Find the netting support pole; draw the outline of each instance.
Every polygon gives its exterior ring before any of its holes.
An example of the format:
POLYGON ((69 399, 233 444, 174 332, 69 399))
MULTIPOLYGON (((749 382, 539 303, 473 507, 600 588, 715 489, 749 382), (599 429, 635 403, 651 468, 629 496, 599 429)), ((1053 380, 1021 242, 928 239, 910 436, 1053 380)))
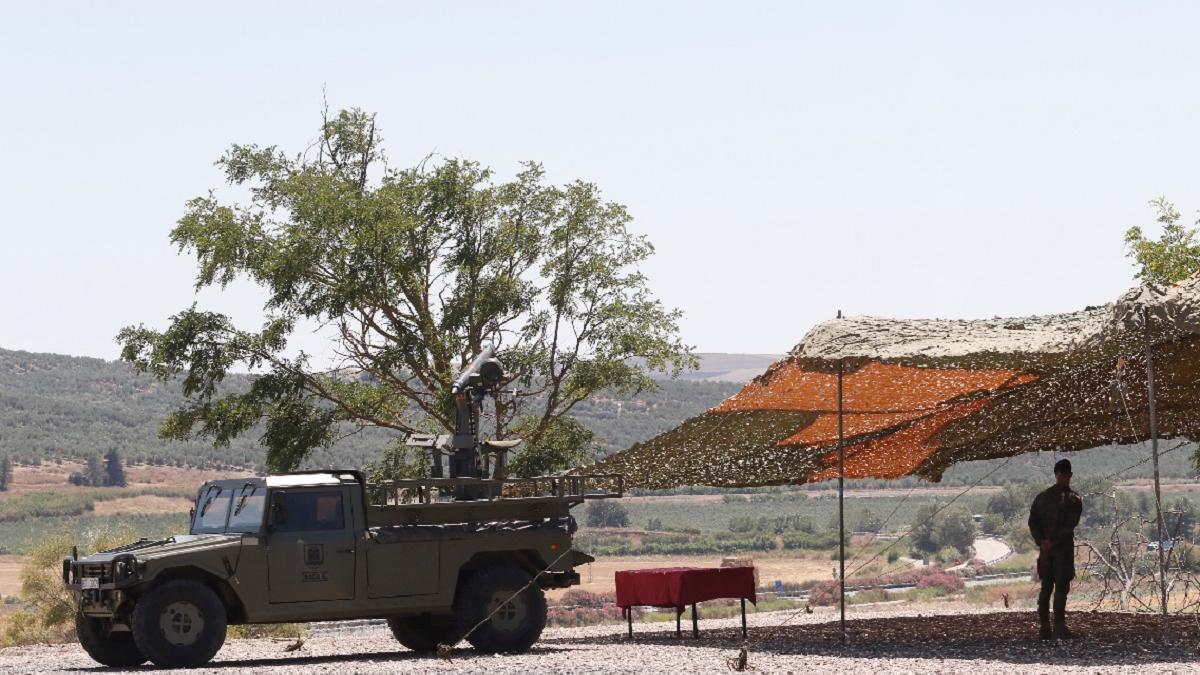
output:
MULTIPOLYGON (((847 641, 846 624, 845 569, 845 543, 844 496, 845 469, 844 462, 843 395, 844 360, 839 358, 837 376, 838 445, 838 467, 839 471, 838 486, 839 556, 840 571, 839 582, 840 628, 841 643, 845 645, 847 641)), ((837 316, 841 317, 840 310, 837 316)))
POLYGON ((1148 311, 1143 310, 1145 338, 1145 353, 1150 434, 1152 456, 1158 543, 1157 548, 1159 571, 1159 579, 1162 619, 1163 641, 1165 645, 1168 638, 1168 615, 1165 546, 1164 536, 1165 532, 1161 493, 1158 442, 1158 434, 1154 371, 1153 367, 1152 346, 1148 311))

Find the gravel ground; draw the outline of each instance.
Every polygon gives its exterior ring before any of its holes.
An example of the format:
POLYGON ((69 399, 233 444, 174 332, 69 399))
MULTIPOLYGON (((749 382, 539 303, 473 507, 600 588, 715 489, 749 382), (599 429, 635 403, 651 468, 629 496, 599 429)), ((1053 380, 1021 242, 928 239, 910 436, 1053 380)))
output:
MULTIPOLYGON (((835 613, 821 608, 812 614, 785 612, 751 615, 747 662, 752 672, 945 673, 1104 672, 1125 673, 1200 672, 1195 648, 1200 641, 1200 622, 1176 620, 1174 645, 1163 649, 1157 641, 1159 626, 1154 616, 1104 613, 1074 615, 1072 625, 1083 637, 1063 642, 1036 642, 1031 612, 983 611, 963 606, 943 605, 935 616, 909 606, 856 607, 849 622, 850 646, 840 647, 835 613)), ((636 643, 624 640, 624 625, 547 630, 533 652, 523 655, 483 656, 463 647, 449 661, 417 656, 399 647, 386 630, 372 626, 316 633, 297 651, 285 653, 286 640, 230 640, 209 666, 193 673, 267 673, 486 672, 490 674, 571 673, 648 673, 726 672, 742 645, 736 619, 701 621, 701 639, 674 638, 673 626, 661 623, 635 624, 636 643)), ((94 663, 75 644, 0 649, 0 671, 36 673, 82 671, 111 672, 94 663)))

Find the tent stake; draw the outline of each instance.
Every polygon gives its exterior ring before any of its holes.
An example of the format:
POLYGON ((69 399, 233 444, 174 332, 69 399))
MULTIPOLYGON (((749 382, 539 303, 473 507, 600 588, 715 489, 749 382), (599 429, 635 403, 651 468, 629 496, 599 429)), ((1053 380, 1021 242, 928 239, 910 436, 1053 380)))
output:
MULTIPOLYGON (((839 583, 840 628, 841 642, 844 646, 847 642, 846 623, 845 572, 845 534, 844 511, 844 487, 845 477, 844 454, 843 401, 844 359, 839 359, 837 377, 838 444, 838 465, 839 469, 838 488, 839 546, 839 562, 840 566, 839 583)), ((841 318, 841 313, 839 309, 837 318, 841 318)))
POLYGON ((1145 336, 1145 352, 1150 434, 1153 463, 1153 471, 1158 544, 1157 546, 1162 617, 1163 641, 1165 645, 1168 638, 1168 620, 1166 565, 1164 546, 1164 535, 1165 531, 1161 495, 1158 443, 1158 435, 1154 372, 1148 310, 1143 309, 1145 336))

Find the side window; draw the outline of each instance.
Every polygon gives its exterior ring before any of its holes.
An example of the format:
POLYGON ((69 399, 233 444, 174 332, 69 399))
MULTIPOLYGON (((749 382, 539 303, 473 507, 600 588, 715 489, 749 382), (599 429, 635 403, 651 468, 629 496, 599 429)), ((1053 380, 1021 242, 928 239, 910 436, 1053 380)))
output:
POLYGON ((275 492, 272 498, 272 521, 276 532, 289 532, 328 530, 339 530, 345 527, 342 491, 299 491, 297 492, 275 492))

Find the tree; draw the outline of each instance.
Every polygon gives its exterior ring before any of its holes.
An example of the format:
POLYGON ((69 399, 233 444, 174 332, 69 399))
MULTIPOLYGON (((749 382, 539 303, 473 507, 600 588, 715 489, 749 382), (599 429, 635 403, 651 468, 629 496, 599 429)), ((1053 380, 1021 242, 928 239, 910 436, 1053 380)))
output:
MULTIPOLYGON (((533 438, 513 461, 510 468, 510 474, 522 477, 529 477, 550 473, 565 467, 576 466, 586 459, 588 449, 594 445, 594 434, 575 419, 570 417, 559 417, 550 422, 541 434, 528 434, 533 438)), ((530 418, 526 418, 525 425, 514 430, 518 436, 522 436, 522 429, 533 425, 530 418)))
POLYGON ((933 502, 921 506, 916 512, 910 534, 911 541, 914 547, 918 552, 929 553, 935 553, 940 547, 937 540, 936 521, 938 510, 941 506, 938 502, 933 502))
POLYGON ((652 294, 639 267, 654 251, 649 241, 628 231, 630 217, 622 205, 606 201, 594 184, 548 185, 541 166, 528 162, 513 180, 501 181, 479 164, 465 159, 429 159, 407 169, 387 165, 374 116, 356 109, 325 117, 316 142, 305 152, 291 157, 274 146, 233 145, 218 162, 229 183, 250 194, 245 204, 225 203, 214 192, 191 200, 170 239, 197 258, 196 289, 249 280, 268 291, 261 331, 241 330, 225 315, 191 307, 173 316, 166 330, 127 326, 119 335, 123 359, 163 380, 181 376, 186 402, 165 419, 159 433, 169 439, 208 437, 217 446, 258 427, 272 470, 294 469, 316 448, 329 446, 341 435, 374 426, 407 434, 428 423, 449 430, 454 422, 450 386, 455 376, 486 343, 494 343, 520 391, 501 399, 491 428, 499 439, 519 428, 537 459, 523 466, 555 467, 578 456, 579 447, 547 459, 543 437, 552 435, 584 443, 583 435, 571 433, 571 409, 600 390, 631 392, 654 386, 647 370, 674 374, 697 365, 691 350, 678 339, 679 311, 665 308, 652 294), (296 329, 315 323, 333 328, 340 365, 327 371, 315 367, 307 356, 286 351, 296 329), (221 392, 221 381, 236 368, 257 372, 247 391, 221 392))
POLYGON ((1140 227, 1135 226, 1128 229, 1125 235, 1125 244, 1128 249, 1127 256, 1134 259, 1139 267, 1134 277, 1144 283, 1167 285, 1181 281, 1200 269, 1200 243, 1196 242, 1197 231, 1196 227, 1188 227, 1180 222, 1181 216, 1172 203, 1161 196, 1149 202, 1158 211, 1156 221, 1162 226, 1162 234, 1158 240, 1147 239, 1140 227))
POLYGON ((612 527, 616 528, 628 527, 630 522, 627 510, 620 504, 613 500, 594 500, 589 502, 586 511, 586 522, 588 527, 612 527))
POLYGON ((13 471, 10 457, 6 455, 0 458, 0 491, 7 491, 11 483, 13 471))
POLYGON ((916 513, 910 535, 915 549, 924 553, 935 553, 949 546, 963 553, 972 545, 975 532, 975 525, 972 515, 959 508, 945 508, 937 502, 921 506, 916 513))
POLYGON ((104 460, 104 485, 124 487, 128 484, 121 458, 116 448, 112 447, 106 454, 104 460))
POLYGON ((953 547, 964 554, 973 544, 976 528, 974 520, 971 514, 962 509, 956 508, 950 508, 939 514, 936 530, 936 538, 940 548, 953 547))
POLYGON ((106 473, 101 458, 97 455, 93 455, 88 457, 86 469, 83 474, 83 477, 86 485, 95 486, 101 486, 105 485, 106 473))

